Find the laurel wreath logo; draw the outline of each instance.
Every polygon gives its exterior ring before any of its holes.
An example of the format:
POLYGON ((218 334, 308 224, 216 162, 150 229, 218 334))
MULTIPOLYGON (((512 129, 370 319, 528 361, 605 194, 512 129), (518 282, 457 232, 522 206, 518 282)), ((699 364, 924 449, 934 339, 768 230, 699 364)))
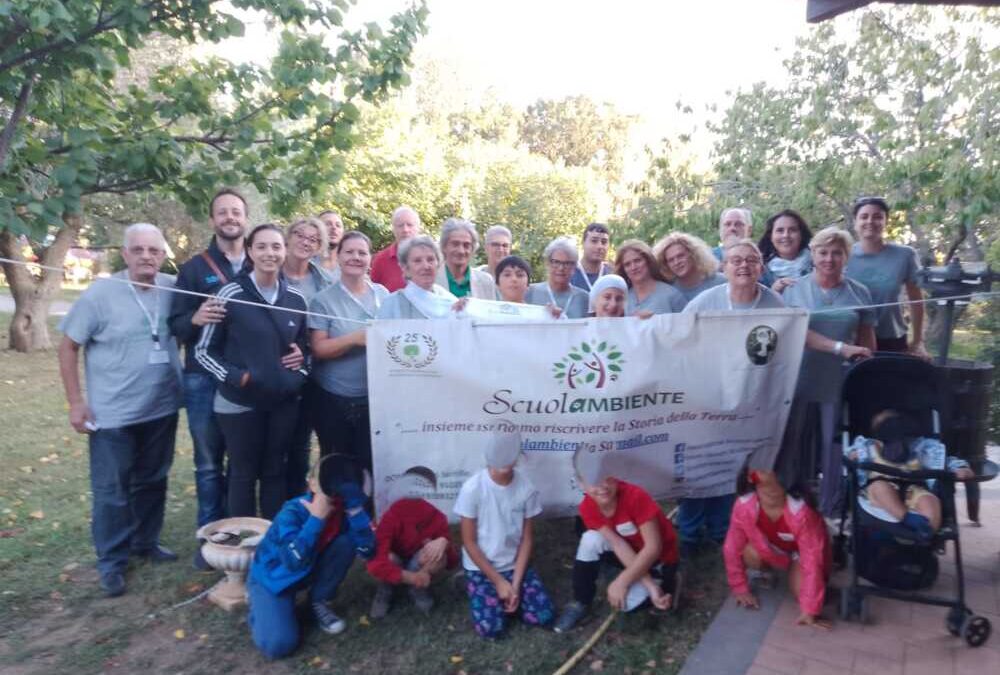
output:
POLYGON ((386 341, 386 350, 391 359, 404 368, 422 369, 431 364, 435 359, 438 353, 438 346, 436 341, 428 335, 420 333, 408 333, 401 335, 397 335, 386 341))

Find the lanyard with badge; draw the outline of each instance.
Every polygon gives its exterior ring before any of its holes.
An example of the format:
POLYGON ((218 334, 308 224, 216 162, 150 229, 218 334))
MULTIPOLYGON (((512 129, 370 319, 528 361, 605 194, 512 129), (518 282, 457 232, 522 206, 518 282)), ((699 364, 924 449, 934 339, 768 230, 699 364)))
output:
POLYGON ((159 329, 160 307, 158 293, 158 289, 153 288, 155 307, 155 313, 151 315, 149 311, 140 298, 133 284, 129 283, 128 286, 136 302, 142 311, 149 327, 153 344, 153 349, 149 352, 148 363, 151 365, 156 365, 169 364, 170 360, 169 352, 163 348, 159 334, 159 329))

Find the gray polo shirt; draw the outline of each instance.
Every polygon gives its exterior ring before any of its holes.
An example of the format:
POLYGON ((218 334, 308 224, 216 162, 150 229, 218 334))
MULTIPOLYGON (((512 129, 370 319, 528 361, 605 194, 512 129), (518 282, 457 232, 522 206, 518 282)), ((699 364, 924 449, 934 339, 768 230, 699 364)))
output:
POLYGON ((773 291, 758 283, 759 294, 756 300, 750 303, 731 303, 729 291, 729 283, 715 286, 701 293, 684 307, 683 312, 688 313, 718 310, 741 310, 783 308, 785 304, 779 295, 773 291))
MULTIPOLYGON (((910 247, 889 243, 879 253, 869 254, 863 253, 860 244, 856 243, 853 248, 846 269, 847 276, 865 285, 868 289, 875 304, 892 303, 898 302, 902 288, 907 282, 916 282, 916 274, 919 267, 915 250, 910 247)), ((876 327, 876 336, 880 338, 899 338, 907 335, 907 325, 903 319, 902 306, 897 304, 890 307, 877 308, 878 323, 876 327)))
POLYGON ((664 282, 656 281, 653 292, 640 302, 634 288, 628 290, 626 301, 625 315, 630 316, 641 310, 645 310, 657 314, 677 313, 683 309, 687 300, 677 289, 664 282))
POLYGON ((585 318, 589 310, 589 294, 571 284, 566 292, 551 292, 547 281, 529 285, 525 298, 525 303, 544 306, 550 304, 554 304, 563 310, 563 315, 570 319, 585 318))
MULTIPOLYGON (((809 329, 817 332, 832 340, 855 344, 859 327, 863 325, 874 326, 876 322, 875 312, 871 309, 836 309, 840 307, 853 307, 871 305, 871 295, 863 285, 846 277, 839 286, 829 290, 823 290, 817 285, 814 273, 802 278, 795 284, 784 290, 783 299, 788 307, 799 307, 810 310, 809 329)), ((839 400, 844 359, 840 356, 807 348, 804 353, 798 382, 797 395, 808 401, 831 403, 839 400)))
MULTIPOLYGON (((84 349, 84 357, 87 401, 98 425, 103 428, 119 428, 163 417, 177 412, 182 403, 181 367, 176 340, 170 336, 167 323, 172 295, 166 291, 139 288, 111 279, 97 279, 74 303, 58 327, 67 337, 84 349), (160 347, 166 355, 166 363, 150 363, 150 355, 154 350, 150 319, 156 321, 160 347)), ((175 277, 157 273, 156 286, 173 289, 175 277)), ((114 274, 115 279, 127 280, 127 271, 114 274)))
MULTIPOLYGON (((364 328, 358 321, 368 321, 374 319, 381 305, 389 296, 387 289, 380 284, 366 283, 366 293, 356 299, 339 281, 319 292, 310 302, 308 311, 327 316, 309 316, 308 328, 324 332, 330 337, 340 337, 364 328), (341 317, 348 320, 335 319, 330 316, 341 317)), ((362 348, 354 348, 334 359, 314 359, 311 376, 323 389, 333 394, 346 397, 367 397, 368 390, 366 360, 366 350, 362 348)))
POLYGON ((691 287, 686 287, 675 282, 671 285, 682 294, 686 302, 689 302, 704 291, 715 286, 726 283, 726 279, 724 275, 720 273, 714 273, 705 278, 701 283, 691 287))

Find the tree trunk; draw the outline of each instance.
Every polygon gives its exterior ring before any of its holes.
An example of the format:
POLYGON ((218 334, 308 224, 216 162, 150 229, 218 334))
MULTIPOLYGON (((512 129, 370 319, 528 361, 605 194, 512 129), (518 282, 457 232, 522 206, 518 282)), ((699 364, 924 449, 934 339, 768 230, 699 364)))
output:
MULTIPOLYGON (((48 327, 48 314, 53 295, 61 287, 63 276, 61 271, 42 269, 40 278, 36 279, 23 264, 3 263, 3 270, 9 284, 15 304, 15 311, 9 327, 9 348, 19 352, 28 352, 52 348, 48 327)), ((42 266, 62 269, 65 256, 76 237, 82 224, 82 217, 78 214, 66 214, 63 219, 65 224, 57 233, 52 244, 43 251, 40 262, 42 266)), ((8 229, 0 230, 0 256, 19 261, 24 260, 15 235, 8 229)))

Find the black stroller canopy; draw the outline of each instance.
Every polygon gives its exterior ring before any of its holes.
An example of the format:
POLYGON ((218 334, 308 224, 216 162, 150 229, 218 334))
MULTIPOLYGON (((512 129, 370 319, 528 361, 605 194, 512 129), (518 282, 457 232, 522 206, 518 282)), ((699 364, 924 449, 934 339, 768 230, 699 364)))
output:
POLYGON ((845 404, 845 416, 843 423, 852 438, 858 435, 871 436, 871 421, 874 415, 886 409, 893 409, 912 417, 920 423, 921 436, 938 437, 946 418, 948 399, 947 385, 934 365, 915 357, 899 354, 887 355, 879 354, 877 358, 868 359, 855 364, 847 373, 843 389, 843 400, 845 404), (937 410, 939 417, 939 426, 935 427, 932 412, 937 410))

